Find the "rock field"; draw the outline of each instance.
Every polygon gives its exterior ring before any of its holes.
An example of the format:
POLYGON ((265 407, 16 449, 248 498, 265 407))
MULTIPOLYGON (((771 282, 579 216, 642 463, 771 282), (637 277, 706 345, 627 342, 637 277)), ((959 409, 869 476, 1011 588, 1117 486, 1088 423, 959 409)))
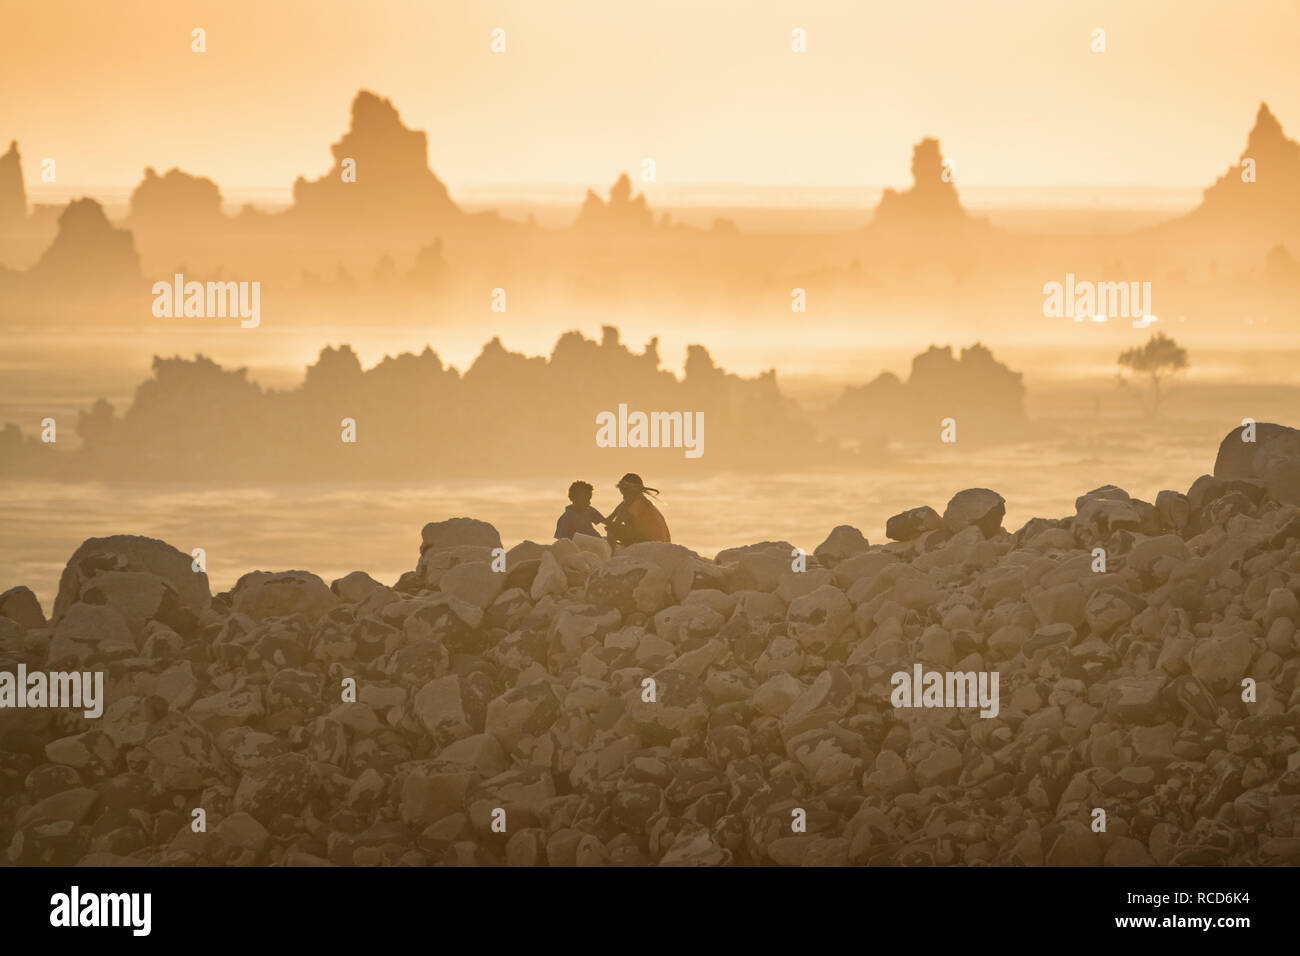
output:
POLYGON ((307 571, 251 572, 216 596, 187 554, 159 540, 126 535, 89 539, 68 559, 49 618, 26 587, 0 594, 0 671, 104 671, 105 709, 97 720, 73 708, 0 709, 0 848, 10 864, 163 865, 1225 865, 1300 864, 1300 432, 1261 424, 1253 448, 1236 428, 1224 439, 1214 473, 1146 503, 1111 485, 1080 495, 1073 515, 1003 530, 1004 499, 980 487, 959 492, 941 512, 921 506, 891 518, 883 545, 842 524, 795 571, 791 543, 763 542, 705 558, 677 544, 641 544, 611 554, 603 539, 520 544, 506 552, 503 572, 493 526, 466 517, 424 527, 417 566, 389 587, 358 571, 329 584, 307 571), (999 673, 1000 712, 982 719, 977 708, 893 708, 890 676, 920 663, 928 670, 999 673))

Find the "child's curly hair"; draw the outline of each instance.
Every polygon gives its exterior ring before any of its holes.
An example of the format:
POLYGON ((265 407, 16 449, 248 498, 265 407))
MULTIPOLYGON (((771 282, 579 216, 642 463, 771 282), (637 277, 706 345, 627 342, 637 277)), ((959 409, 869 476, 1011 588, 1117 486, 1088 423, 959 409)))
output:
POLYGON ((589 500, 594 490, 592 485, 585 481, 578 480, 573 482, 569 487, 568 492, 568 496, 570 501, 576 502, 579 497, 584 497, 589 500))

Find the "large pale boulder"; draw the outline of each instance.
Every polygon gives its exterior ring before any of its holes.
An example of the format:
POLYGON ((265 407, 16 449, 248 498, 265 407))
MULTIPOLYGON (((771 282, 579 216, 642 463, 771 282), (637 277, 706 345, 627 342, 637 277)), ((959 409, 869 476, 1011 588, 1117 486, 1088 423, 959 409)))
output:
POLYGON ((256 620, 302 613, 310 621, 315 622, 338 604, 338 599, 320 577, 307 571, 295 570, 282 572, 253 571, 243 575, 232 590, 231 608, 256 620))
POLYGON ((775 590, 782 574, 791 570, 795 552, 794 547, 787 542, 763 542, 758 544, 724 550, 717 555, 717 563, 727 568, 735 589, 750 589, 767 592, 775 590))
POLYGON ((738 561, 743 555, 767 552, 778 552, 788 557, 795 547, 789 542, 785 541, 765 541, 756 543, 722 550, 714 557, 717 564, 726 564, 738 561))
POLYGON ((118 611, 108 606, 77 603, 70 607, 55 626, 47 655, 47 664, 51 667, 83 665, 93 660, 115 659, 136 655, 135 641, 127 623, 118 611))
POLYGON ((443 575, 453 568, 465 563, 480 562, 492 562, 493 550, 485 546, 471 545, 457 545, 444 548, 428 549, 421 554, 415 573, 417 578, 426 588, 438 590, 443 575))
POLYGON ((546 595, 560 596, 564 594, 568 586, 567 576, 559 563, 550 551, 546 551, 542 556, 539 561, 530 586, 530 597, 535 601, 539 600, 546 595))
POLYGON ((1280 459, 1300 458, 1300 430, 1272 423, 1260 422, 1253 425, 1253 441, 1246 440, 1252 437, 1247 426, 1234 427, 1221 442, 1216 458, 1213 474, 1217 478, 1234 478, 1263 477, 1269 463, 1280 459))
POLYGON ((441 745, 446 745, 475 733, 461 678, 453 674, 429 681, 414 695, 413 710, 415 716, 428 733, 441 745))
POLYGON ((421 554, 461 546, 486 547, 490 549, 502 547, 499 532, 490 524, 481 520, 465 517, 460 517, 426 524, 422 530, 421 554))
POLYGON ((886 536, 891 540, 904 542, 913 540, 927 531, 935 530, 943 526, 943 518, 930 506, 919 506, 892 516, 888 520, 886 526, 886 536))
POLYGON ((653 745, 670 743, 675 737, 691 734, 705 728, 710 712, 705 685, 692 674, 683 669, 663 669, 653 674, 655 694, 654 700, 646 701, 641 684, 629 691, 625 698, 627 702, 627 715, 642 739, 653 745))
POLYGON ((83 588, 82 601, 90 604, 111 606, 122 615, 139 645, 142 641, 147 625, 155 619, 174 620, 173 613, 178 602, 176 591, 166 579, 152 573, 141 571, 107 571, 99 574, 83 588))
POLYGON ((83 592, 96 577, 105 572, 118 571, 138 571, 150 573, 164 579, 175 589, 179 602, 197 614, 201 613, 211 604, 211 593, 206 572, 193 570, 193 557, 160 540, 136 535, 113 535, 108 537, 88 538, 71 556, 61 576, 52 618, 56 623, 81 597, 83 592))
POLYGON ((497 572, 493 570, 490 562, 464 562, 446 571, 439 580, 439 589, 444 592, 481 608, 486 609, 501 592, 505 578, 504 572, 497 572))
POLYGON ((637 545, 617 553, 587 578, 584 601, 604 609, 614 608, 625 614, 637 612, 653 615, 673 602, 672 579, 678 564, 661 562, 655 554, 639 551, 646 545, 637 545))
POLYGON ((1104 538, 1117 531, 1126 530, 1136 531, 1141 529, 1141 519, 1137 508, 1128 498, 1108 497, 1093 497, 1084 499, 1076 514, 1076 525, 1088 531, 1096 538, 1104 538))
POLYGON ((845 637, 852 637, 853 608, 844 592, 829 583, 795 599, 788 608, 787 627, 790 636, 806 649, 814 653, 821 653, 845 637))
POLYGON ((608 541, 602 537, 583 534, 575 534, 571 540, 577 549, 581 552, 596 556, 602 562, 608 560, 612 555, 612 550, 608 541))
POLYGON ((831 668, 820 673, 810 686, 787 708, 780 721, 782 735, 787 741, 805 731, 822 728, 848 714, 855 701, 855 692, 852 681, 843 669, 831 668))
POLYGON ((1190 523, 1191 515, 1191 506, 1186 495, 1172 490, 1162 490, 1157 495, 1155 503, 1157 514, 1161 527, 1167 530, 1182 531, 1190 523))
POLYGON ((943 516, 943 522, 947 529, 954 533, 972 525, 978 527, 986 537, 992 537, 1000 531, 1002 519, 1005 515, 1005 499, 994 491, 984 488, 972 488, 958 492, 948 503, 943 516))
POLYGON ((674 598, 681 603, 689 600, 691 593, 698 591, 710 591, 723 592, 727 585, 726 569, 702 558, 692 558, 676 566, 672 580, 672 587, 674 598))
POLYGON ((1229 634, 1218 635, 1196 643, 1190 656, 1190 668, 1193 675, 1213 693, 1220 693, 1238 687, 1250 664, 1253 653, 1252 642, 1247 632, 1239 630, 1229 634))
POLYGON ((335 580, 330 584, 330 590, 345 604, 356 604, 362 602, 375 590, 384 586, 375 580, 366 572, 358 570, 335 580))
POLYGON ((485 733, 494 736, 505 750, 510 750, 523 739, 544 733, 562 714, 562 702, 549 681, 543 680, 510 689, 491 701, 486 708, 485 733))
POLYGON ((14 621, 22 628, 39 628, 47 625, 40 603, 29 588, 22 586, 16 586, 0 594, 0 617, 6 617, 14 621))
POLYGON ((1264 465, 1262 477, 1265 482, 1266 492, 1270 499, 1283 504, 1300 505, 1300 455, 1273 460, 1264 465))
POLYGON ((721 629, 726 619, 722 613, 702 603, 697 602, 689 604, 671 606, 657 613, 654 618, 655 633, 673 644, 680 644, 686 641, 712 636, 721 629))
POLYGON ((817 560, 825 567, 829 568, 850 557, 867 550, 869 546, 869 542, 858 529, 848 525, 839 525, 833 529, 825 540, 813 552, 817 560))

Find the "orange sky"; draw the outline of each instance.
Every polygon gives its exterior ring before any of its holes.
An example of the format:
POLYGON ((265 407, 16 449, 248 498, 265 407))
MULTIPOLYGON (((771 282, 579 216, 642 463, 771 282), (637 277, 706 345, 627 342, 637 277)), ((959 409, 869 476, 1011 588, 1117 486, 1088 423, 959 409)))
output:
POLYGON ((55 157, 60 186, 131 187, 147 165, 211 176, 225 188, 290 186, 295 175, 320 176, 330 165, 328 146, 346 129, 350 99, 363 86, 393 99, 407 125, 429 131, 431 165, 453 192, 509 183, 600 185, 654 157, 660 184, 905 185, 912 143, 935 134, 955 164, 958 185, 1208 185, 1239 155, 1259 101, 1267 100, 1291 137, 1300 133, 1300 3, 1295 0, 1117 0, 1113 2, 907 0, 900 3, 750 0, 660 0, 637 4, 604 0, 363 0, 221 0, 163 4, 138 0, 4 0, 0 38, 1 140, 18 138, 32 199, 41 200, 40 160, 55 157), (208 53, 191 53, 190 30, 206 28, 208 53), (1107 53, 1089 51, 1091 29, 1107 29, 1107 53), (490 30, 506 29, 507 53, 489 52, 490 30), (808 31, 808 53, 789 50, 794 27, 808 31))

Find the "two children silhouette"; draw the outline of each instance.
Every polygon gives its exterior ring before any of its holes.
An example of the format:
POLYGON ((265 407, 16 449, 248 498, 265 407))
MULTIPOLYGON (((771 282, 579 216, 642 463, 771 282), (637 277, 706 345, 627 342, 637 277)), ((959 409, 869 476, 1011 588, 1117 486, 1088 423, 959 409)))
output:
POLYGON ((639 475, 628 473, 615 485, 624 498, 607 518, 591 505, 593 486, 585 481, 574 481, 569 488, 570 503, 557 521, 555 538, 571 538, 576 534, 601 535, 594 525, 605 525, 610 546, 627 545, 647 541, 670 541, 670 534, 664 517, 649 499, 646 494, 659 495, 658 489, 646 487, 639 475))

